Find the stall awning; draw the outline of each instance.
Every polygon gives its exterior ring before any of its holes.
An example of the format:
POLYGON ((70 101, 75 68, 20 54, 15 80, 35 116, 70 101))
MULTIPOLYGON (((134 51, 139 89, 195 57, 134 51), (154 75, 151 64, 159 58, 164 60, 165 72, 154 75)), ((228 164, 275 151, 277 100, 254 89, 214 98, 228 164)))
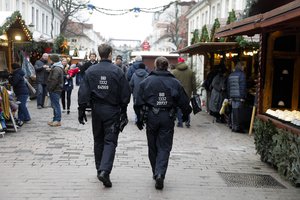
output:
POLYGON ((297 0, 277 8, 265 13, 246 18, 243 20, 229 24, 218 29, 215 35, 216 38, 231 36, 238 35, 247 35, 251 36, 255 34, 260 33, 264 30, 268 29, 272 30, 272 28, 280 26, 281 27, 286 27, 288 26, 294 28, 300 28, 300 0, 297 0))
POLYGON ((218 52, 230 50, 234 49, 238 47, 238 43, 236 42, 201 42, 191 45, 179 50, 176 52, 174 53, 183 54, 187 54, 187 53, 191 55, 199 54, 203 54, 211 52, 218 52))
MULTIPOLYGON (((5 34, 11 29, 19 29, 23 31, 23 35, 25 36, 24 40, 31 41, 32 39, 32 35, 24 21, 19 11, 14 11, 16 12, 0 12, 0 35, 5 34)), ((12 35, 9 36, 12 37, 12 35)))

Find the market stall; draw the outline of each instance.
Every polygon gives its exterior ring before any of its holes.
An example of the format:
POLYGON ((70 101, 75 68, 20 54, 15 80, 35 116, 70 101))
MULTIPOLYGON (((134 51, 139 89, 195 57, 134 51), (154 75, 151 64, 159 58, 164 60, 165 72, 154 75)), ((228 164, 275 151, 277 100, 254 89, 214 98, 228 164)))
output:
POLYGON ((17 105, 14 101, 13 94, 10 90, 10 86, 8 83, 8 76, 12 71, 12 63, 17 62, 21 63, 21 60, 19 60, 18 52, 16 52, 15 48, 15 44, 21 44, 32 41, 32 37, 30 32, 22 18, 21 14, 17 11, 15 12, 0 12, 0 93, 1 97, 0 104, 0 134, 4 134, 11 126, 15 132, 17 128, 14 115, 17 109, 17 105))
POLYGON ((0 38, 1 42, 0 49, 0 71, 11 71, 11 64, 16 61, 16 57, 14 55, 14 48, 13 48, 15 43, 22 43, 30 41, 32 41, 32 37, 30 32, 18 10, 15 12, 0 12, 0 38))
POLYGON ((260 47, 260 70, 258 92, 258 110, 257 117, 266 120, 271 120, 278 126, 298 134, 300 134, 300 46, 300 37, 299 33, 300 27, 300 1, 293 1, 284 5, 264 13, 256 15, 220 28, 215 37, 224 37, 236 35, 248 35, 261 34, 260 47))
POLYGON ((274 166, 280 174, 296 186, 300 188, 300 89, 300 1, 282 0, 274 0, 274 4, 262 4, 267 2, 259 0, 257 4, 265 5, 265 7, 256 7, 264 10, 269 9, 268 11, 250 17, 240 21, 221 28, 217 31, 216 37, 224 37, 236 35, 247 35, 260 34, 259 69, 259 79, 257 89, 257 113, 254 125, 254 135, 255 145, 257 152, 261 156, 261 160, 274 166))

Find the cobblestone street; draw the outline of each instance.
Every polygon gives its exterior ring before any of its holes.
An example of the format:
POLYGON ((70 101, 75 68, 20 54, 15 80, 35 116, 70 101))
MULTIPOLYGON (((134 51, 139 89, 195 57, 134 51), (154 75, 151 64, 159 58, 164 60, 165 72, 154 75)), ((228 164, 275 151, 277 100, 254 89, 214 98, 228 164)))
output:
MULTIPOLYGON (((196 200, 222 199, 235 200, 242 199, 246 200, 258 199, 299 200, 300 191, 281 178, 275 170, 261 161, 255 150, 253 137, 243 134, 232 133, 225 125, 213 123, 211 116, 204 112, 192 117, 191 128, 175 128, 174 142, 166 177, 164 190, 158 192, 154 187, 154 183, 147 154, 147 144, 145 130, 139 131, 134 124, 134 116, 132 105, 128 106, 129 124, 120 135, 114 166, 111 176, 113 187, 109 189, 103 187, 102 183, 98 181, 94 164, 93 149, 93 143, 90 113, 88 113, 88 123, 80 126, 77 120, 77 93, 78 87, 74 88, 72 96, 73 100, 70 116, 63 112, 62 127, 48 127, 47 122, 52 118, 52 108, 46 108, 40 110, 36 109, 36 100, 29 101, 29 108, 32 118, 31 122, 23 125, 17 133, 13 132, 6 133, 0 140, 0 200, 35 200, 52 199, 59 200, 90 199, 129 199, 149 199, 196 200), (241 184, 237 186, 228 184, 220 175, 225 172, 254 174, 269 175, 278 181, 277 187, 257 187, 241 184)), ((251 181, 245 178, 244 183, 251 181)))

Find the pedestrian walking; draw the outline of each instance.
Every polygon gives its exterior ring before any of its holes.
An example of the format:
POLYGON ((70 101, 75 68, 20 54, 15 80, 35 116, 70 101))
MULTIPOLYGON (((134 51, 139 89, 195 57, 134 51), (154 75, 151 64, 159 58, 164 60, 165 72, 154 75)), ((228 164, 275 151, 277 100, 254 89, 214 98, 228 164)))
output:
MULTIPOLYGON (((172 72, 175 77, 179 80, 183 87, 189 99, 191 98, 192 94, 195 95, 196 95, 196 81, 195 74, 188 66, 183 58, 179 57, 178 59, 178 63, 175 67, 175 68, 172 72)), ((180 108, 177 111, 177 121, 178 119, 177 127, 183 127, 182 114, 182 112, 180 108)), ((186 127, 189 128, 190 126, 190 116, 189 114, 188 119, 185 123, 186 127)))
POLYGON ((148 145, 148 155, 152 169, 153 177, 156 181, 155 188, 161 190, 164 186, 164 181, 168 165, 169 158, 172 147, 174 130, 174 121, 176 117, 176 110, 178 106, 183 112, 182 120, 186 121, 192 109, 189 104, 189 99, 182 86, 178 80, 168 71, 169 61, 164 57, 158 57, 155 61, 155 70, 151 72, 147 78, 141 82, 136 101, 135 110, 138 120, 136 124, 139 129, 142 130, 145 122, 146 124, 146 130, 148 145))
POLYGON ((66 58, 62 58, 62 62, 61 60, 64 70, 64 83, 61 95, 61 100, 62 104, 63 112, 65 112, 66 106, 66 99, 67 101, 67 114, 70 114, 71 98, 71 96, 73 88, 73 77, 67 72, 72 71, 70 68, 70 67, 67 62, 67 60, 66 58))
POLYGON ((149 73, 147 72, 145 67, 146 67, 144 63, 140 63, 139 66, 139 67, 134 73, 129 83, 133 96, 134 104, 136 103, 136 99, 138 91, 140 87, 140 82, 144 80, 148 75, 149 73))
POLYGON ((22 126, 24 122, 27 122, 31 120, 31 118, 28 110, 26 105, 28 97, 29 97, 29 91, 25 82, 24 75, 25 77, 25 74, 20 65, 16 63, 13 63, 12 66, 13 72, 11 76, 9 76, 9 83, 13 86, 13 90, 16 96, 16 100, 20 102, 19 106, 18 107, 18 119, 17 124, 20 126, 22 126))
POLYGON ((115 65, 116 65, 122 69, 125 75, 127 73, 127 69, 126 65, 122 63, 123 61, 123 59, 121 55, 117 55, 115 61, 115 65))
POLYGON ((135 71, 139 68, 139 64, 142 63, 143 63, 142 60, 142 56, 139 55, 135 57, 135 62, 133 62, 133 64, 128 68, 127 73, 127 80, 130 81, 135 71))
POLYGON ((121 69, 112 63, 112 47, 106 44, 102 44, 97 48, 101 59, 99 63, 90 67, 85 73, 85 76, 82 81, 78 93, 78 103, 79 105, 78 110, 79 114, 78 119, 80 124, 85 124, 86 119, 85 110, 89 103, 91 102, 92 114, 92 125, 94 140, 94 152, 97 175, 98 179, 102 182, 105 187, 111 187, 112 185, 110 178, 110 174, 112 170, 118 139, 119 132, 123 130, 128 121, 127 116, 127 106, 130 101, 130 89, 128 81, 126 79, 125 75, 121 69))
POLYGON ((34 66, 36 73, 37 94, 37 108, 40 109, 44 107, 45 98, 47 94, 47 85, 46 85, 50 69, 48 62, 48 57, 50 56, 46 53, 44 53, 40 59, 36 61, 34 66))
POLYGON ((240 61, 236 61, 235 71, 230 74, 228 78, 228 94, 231 104, 232 109, 231 110, 231 121, 230 126, 233 132, 239 132, 243 133, 245 128, 243 122, 245 117, 244 114, 244 105, 247 94, 246 81, 246 77, 244 72, 243 71, 243 67, 240 61))
POLYGON ((220 111, 223 103, 223 101, 227 96, 226 89, 227 91, 227 81, 226 68, 224 64, 220 64, 217 69, 218 69, 218 73, 214 78, 211 84, 211 95, 209 105, 210 105, 209 110, 210 108, 210 113, 214 116, 217 123, 223 123, 225 122, 224 115, 220 115, 220 111))
POLYGON ((52 106, 54 117, 53 115, 53 120, 49 122, 48 123, 49 126, 55 126, 53 127, 61 126, 61 112, 60 99, 63 87, 64 81, 63 77, 64 75, 63 66, 58 55, 54 54, 50 56, 50 60, 52 64, 50 72, 47 83, 47 90, 48 90, 51 102, 51 108, 52 106))

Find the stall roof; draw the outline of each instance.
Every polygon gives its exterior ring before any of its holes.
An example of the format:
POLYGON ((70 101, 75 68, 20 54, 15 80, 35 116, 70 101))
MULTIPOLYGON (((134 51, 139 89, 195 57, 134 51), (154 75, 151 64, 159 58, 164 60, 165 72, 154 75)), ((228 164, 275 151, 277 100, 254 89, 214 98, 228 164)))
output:
POLYGON ((280 26, 284 27, 288 26, 294 28, 299 27, 300 13, 300 0, 296 0, 283 6, 277 8, 265 13, 246 18, 243 20, 229 24, 218 29, 215 35, 216 38, 237 35, 253 35, 261 32, 266 29, 271 29, 276 26, 276 27, 280 26))
POLYGON ((183 54, 188 53, 192 55, 199 54, 203 54, 209 52, 214 52, 225 51, 229 50, 234 49, 239 46, 237 42, 200 42, 192 45, 191 45, 179 50, 176 52, 175 53, 183 54))

